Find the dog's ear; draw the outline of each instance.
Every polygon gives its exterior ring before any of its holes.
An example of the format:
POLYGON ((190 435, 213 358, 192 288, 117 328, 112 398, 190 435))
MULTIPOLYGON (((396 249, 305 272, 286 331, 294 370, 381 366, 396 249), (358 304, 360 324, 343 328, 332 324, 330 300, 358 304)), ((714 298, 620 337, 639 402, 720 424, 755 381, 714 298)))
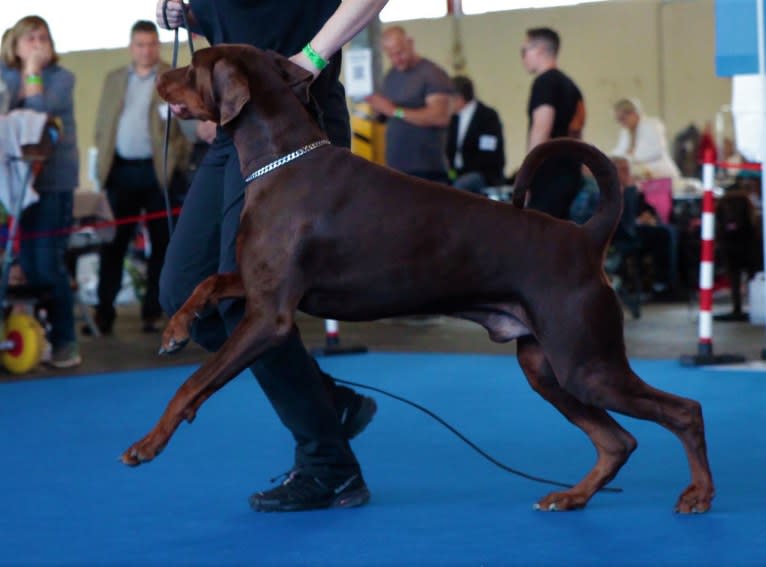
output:
POLYGON ((222 126, 230 122, 237 117, 246 103, 250 101, 251 94, 247 77, 231 62, 223 58, 214 63, 213 74, 213 89, 219 110, 219 124, 222 126))
POLYGON ((311 73, 280 54, 272 51, 266 51, 267 55, 273 60, 280 74, 303 105, 308 105, 310 100, 309 89, 314 77, 311 73))

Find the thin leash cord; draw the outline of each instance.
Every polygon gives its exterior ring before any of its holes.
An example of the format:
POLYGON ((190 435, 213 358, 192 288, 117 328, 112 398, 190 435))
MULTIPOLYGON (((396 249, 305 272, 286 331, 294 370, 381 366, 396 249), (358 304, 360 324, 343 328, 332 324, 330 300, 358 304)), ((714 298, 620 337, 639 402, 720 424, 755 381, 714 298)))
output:
MULTIPOLYGON (((428 408, 397 395, 376 387, 345 380, 334 378, 335 382, 342 384, 374 391, 409 405, 428 415, 446 428, 487 460, 498 467, 510 473, 535 482, 566 488, 572 488, 574 485, 544 478, 532 475, 510 467, 499 461, 490 455, 470 440, 458 430, 428 408)), ((602 492, 618 493, 623 492, 623 488, 613 487, 603 487, 598 490, 602 492)))
MULTIPOLYGON (((172 207, 170 199, 170 185, 171 181, 168 170, 168 160, 172 112, 168 103, 165 128, 165 134, 163 148, 163 174, 165 181, 164 199, 168 225, 169 235, 172 235, 174 227, 173 222, 172 207)), ((192 36, 189 27, 186 12, 186 6, 182 4, 183 8, 181 12, 183 20, 183 26, 187 31, 189 48, 191 56, 195 55, 192 36)), ((174 28, 174 41, 173 46, 171 68, 175 69, 177 65, 179 46, 179 27, 174 28)), ((164 0, 163 7, 163 17, 166 27, 170 28, 167 16, 167 6, 168 0, 164 0)))

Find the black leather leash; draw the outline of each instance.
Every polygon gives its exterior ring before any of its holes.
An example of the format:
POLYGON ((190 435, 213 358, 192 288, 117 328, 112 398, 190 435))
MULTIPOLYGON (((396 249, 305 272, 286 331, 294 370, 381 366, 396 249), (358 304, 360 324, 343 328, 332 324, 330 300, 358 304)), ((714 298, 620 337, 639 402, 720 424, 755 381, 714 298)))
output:
MULTIPOLYGON (((566 488, 572 488, 574 485, 537 476, 531 475, 522 471, 510 467, 496 459, 483 450, 470 440, 458 430, 432 411, 425 407, 412 401, 379 388, 359 383, 333 378, 335 382, 355 387, 362 388, 374 391, 411 406, 427 415, 439 423, 450 431, 480 455, 491 463, 503 470, 510 473, 535 482, 566 488)), ((623 492, 623 488, 613 487, 601 487, 598 492, 618 493, 623 492)))
MULTIPOLYGON (((168 165, 169 143, 172 113, 168 102, 165 129, 165 135, 163 149, 163 174, 165 181, 164 197, 169 233, 170 236, 173 232, 173 220, 172 207, 170 199, 170 183, 171 181, 168 170, 168 165)), ((192 33, 189 29, 188 21, 186 12, 187 8, 185 4, 181 1, 182 9, 183 26, 187 31, 188 43, 191 56, 194 56, 194 48, 193 44, 192 33)), ((174 40, 171 67, 174 70, 177 66, 179 46, 179 29, 177 26, 174 30, 174 40)), ((166 29, 170 29, 170 25, 167 17, 167 5, 169 0, 164 0, 162 14, 166 29)))

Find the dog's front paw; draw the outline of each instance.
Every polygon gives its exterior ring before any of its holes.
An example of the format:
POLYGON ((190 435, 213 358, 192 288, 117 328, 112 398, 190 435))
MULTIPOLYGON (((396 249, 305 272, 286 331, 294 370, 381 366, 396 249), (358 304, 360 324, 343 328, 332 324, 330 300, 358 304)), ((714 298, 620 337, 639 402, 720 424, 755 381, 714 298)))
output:
POLYGON ((120 459, 125 465, 132 466, 136 466, 150 461, 160 454, 162 450, 167 443, 167 440, 158 440, 156 434, 151 433, 141 440, 135 443, 123 453, 120 459))
POLYGON ((177 352, 184 348, 189 341, 188 324, 179 316, 180 312, 170 320, 163 333, 161 346, 158 354, 172 354, 177 352))
POLYGON ((534 506, 534 510, 545 511, 566 511, 584 508, 589 499, 585 494, 568 491, 566 492, 555 492, 548 495, 539 501, 534 506))
POLYGON ((714 491, 712 487, 700 486, 696 484, 691 484, 681 495, 674 509, 675 512, 683 514, 689 514, 704 513, 710 510, 712 501, 714 496, 714 491))

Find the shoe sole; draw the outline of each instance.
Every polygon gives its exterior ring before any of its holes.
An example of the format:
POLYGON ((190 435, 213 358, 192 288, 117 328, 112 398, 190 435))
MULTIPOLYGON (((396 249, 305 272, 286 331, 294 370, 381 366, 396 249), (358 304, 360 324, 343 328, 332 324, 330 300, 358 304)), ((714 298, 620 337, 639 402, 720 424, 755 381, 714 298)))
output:
POLYGON ((370 501, 371 496, 368 488, 366 486, 362 488, 342 494, 332 500, 308 505, 297 503, 286 505, 270 505, 259 502, 255 495, 251 496, 249 500, 250 507, 255 511, 260 512, 293 512, 314 510, 321 509, 338 509, 358 507, 365 505, 370 501))
POLYGON ((374 399, 366 396, 362 401, 359 409, 356 413, 351 421, 346 424, 344 428, 345 430, 347 439, 351 440, 363 432, 372 420, 377 412, 377 405, 374 399))
POLYGON ((330 508, 351 508, 366 505, 370 500, 371 496, 368 487, 364 487, 341 495, 332 502, 330 508))
POLYGON ((46 364, 55 368, 62 369, 72 368, 78 366, 82 363, 82 358, 79 356, 65 361, 56 362, 54 361, 47 361, 46 364))

